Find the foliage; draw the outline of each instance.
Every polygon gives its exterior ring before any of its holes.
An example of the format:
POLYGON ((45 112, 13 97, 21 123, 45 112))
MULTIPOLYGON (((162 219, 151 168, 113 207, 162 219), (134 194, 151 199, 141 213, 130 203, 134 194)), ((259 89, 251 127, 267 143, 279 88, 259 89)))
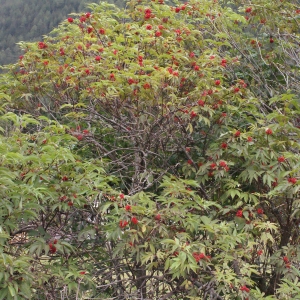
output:
MULTIPOLYGON (((28 1, 16 0, 1 0, 0 3, 1 7, 0 16, 0 65, 8 64, 15 62, 22 53, 18 45, 15 44, 20 41, 37 41, 59 24, 71 12, 79 12, 83 10, 88 2, 90 3, 95 1, 87 0, 84 1, 80 0, 47 0, 43 1, 35 0, 28 1)), ((114 3, 120 6, 125 2, 122 1, 115 1, 114 3)))
POLYGON ((234 5, 225 1, 197 1, 169 6, 160 1, 138 1, 132 0, 125 11, 105 3, 89 5, 91 12, 75 15, 65 21, 42 41, 37 43, 20 43, 25 52, 17 63, 7 67, 10 71, 1 77, 3 134, 3 178, 11 188, 3 190, 3 236, 2 240, 3 266, 9 264, 12 271, 2 272, 3 298, 13 296, 20 289, 21 297, 30 298, 42 285, 45 299, 55 299, 59 297, 111 297, 115 299, 288 299, 299 295, 299 154, 299 107, 298 62, 295 54, 298 37, 298 7, 291 1, 255 1, 249 6, 234 0, 234 5), (26 233, 25 240, 14 243, 14 235, 26 233), (31 272, 27 272, 29 259, 35 264, 31 272))

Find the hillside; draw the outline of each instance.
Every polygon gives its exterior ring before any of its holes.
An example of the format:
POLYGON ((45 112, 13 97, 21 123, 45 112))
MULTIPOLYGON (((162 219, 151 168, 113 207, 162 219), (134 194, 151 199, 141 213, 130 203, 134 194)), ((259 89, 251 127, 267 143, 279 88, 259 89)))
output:
MULTIPOLYGON (((19 46, 15 44, 21 41, 30 41, 39 40, 43 35, 47 34, 61 22, 71 13, 82 11, 86 10, 87 3, 96 2, 99 1, 87 0, 30 0, 26 1, 18 0, 0 0, 0 4, 1 8, 0 13, 0 65, 8 64, 14 62, 20 54, 19 46)), ((123 1, 121 0, 118 4, 121 5, 123 1)))

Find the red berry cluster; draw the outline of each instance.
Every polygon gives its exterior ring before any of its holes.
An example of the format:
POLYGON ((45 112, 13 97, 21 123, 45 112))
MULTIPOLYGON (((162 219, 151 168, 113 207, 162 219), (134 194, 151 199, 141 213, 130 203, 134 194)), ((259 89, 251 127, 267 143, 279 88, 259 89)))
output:
POLYGON ((203 259, 205 260, 209 260, 211 257, 207 255, 206 255, 203 253, 197 253, 195 252, 192 254, 196 261, 197 262, 198 262, 203 259))

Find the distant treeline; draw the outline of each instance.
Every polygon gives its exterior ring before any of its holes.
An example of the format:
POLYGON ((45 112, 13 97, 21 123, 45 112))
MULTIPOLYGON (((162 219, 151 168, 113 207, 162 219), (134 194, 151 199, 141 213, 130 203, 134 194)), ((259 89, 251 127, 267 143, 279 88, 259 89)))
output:
MULTIPOLYGON (((21 41, 33 41, 41 39, 43 35, 46 35, 62 21, 67 18, 70 13, 79 12, 83 12, 87 10, 87 3, 100 2, 96 0, 13 0, 0 0, 0 65, 3 65, 15 62, 21 54, 20 47, 15 44, 21 41)), ((106 2, 114 3, 119 6, 124 6, 126 1, 122 0, 111 0, 106 2)))

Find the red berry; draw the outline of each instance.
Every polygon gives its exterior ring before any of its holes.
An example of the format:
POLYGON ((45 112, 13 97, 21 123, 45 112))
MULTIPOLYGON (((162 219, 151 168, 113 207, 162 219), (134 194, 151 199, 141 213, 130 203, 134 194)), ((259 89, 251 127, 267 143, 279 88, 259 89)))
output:
POLYGON ((138 224, 138 219, 136 217, 132 217, 131 220, 132 223, 134 224, 138 224))
POLYGON ((81 134, 79 134, 75 137, 80 141, 83 139, 83 135, 81 134))
POLYGON ((289 260, 287 256, 284 256, 283 259, 285 263, 289 263, 289 260))
POLYGON ((213 162, 210 166, 210 169, 213 170, 215 169, 217 165, 214 163, 213 162))
POLYGON ((278 156, 278 162, 281 163, 285 161, 285 157, 284 156, 280 156, 279 158, 278 156))
POLYGON ((241 218, 242 216, 243 218, 243 211, 242 210, 238 210, 236 214, 236 216, 241 218))
POLYGON ((288 178, 288 182, 292 184, 295 184, 297 181, 297 179, 293 177, 289 177, 291 178, 288 178))
POLYGON ((237 130, 234 135, 235 137, 239 137, 240 136, 240 132, 241 131, 237 130))
POLYGON ((222 149, 227 149, 228 146, 227 143, 222 143, 221 146, 222 149))
POLYGON ((160 221, 161 220, 161 216, 162 215, 158 214, 155 216, 155 220, 160 221))
POLYGON ((258 215, 259 214, 263 214, 264 213, 263 209, 259 208, 257 210, 258 215))
POLYGON ((63 176, 62 179, 62 181, 68 181, 68 177, 67 176, 63 176))
POLYGON ((215 80, 215 85, 220 85, 221 81, 219 80, 215 80))
POLYGON ((119 227, 121 228, 125 228, 128 224, 128 222, 124 220, 120 220, 119 223, 119 227))
POLYGON ((162 35, 161 31, 156 31, 155 34, 156 37, 160 37, 162 35))
POLYGON ((190 118, 192 119, 196 117, 197 115, 197 113, 193 111, 190 113, 190 118))
POLYGON ((197 102, 199 106, 200 106, 204 107, 205 103, 204 101, 200 99, 201 100, 197 100, 199 101, 197 102))
POLYGON ((227 165, 225 161, 220 161, 219 164, 219 166, 224 168, 228 166, 227 165))
POLYGON ((244 292, 249 293, 250 289, 249 288, 248 289, 245 285, 240 288, 241 291, 246 291, 244 292))
POLYGON ((130 205, 126 205, 125 208, 126 211, 130 211, 131 210, 131 206, 130 205))
POLYGON ((271 135, 272 134, 272 130, 269 128, 268 127, 265 131, 267 135, 271 135))

